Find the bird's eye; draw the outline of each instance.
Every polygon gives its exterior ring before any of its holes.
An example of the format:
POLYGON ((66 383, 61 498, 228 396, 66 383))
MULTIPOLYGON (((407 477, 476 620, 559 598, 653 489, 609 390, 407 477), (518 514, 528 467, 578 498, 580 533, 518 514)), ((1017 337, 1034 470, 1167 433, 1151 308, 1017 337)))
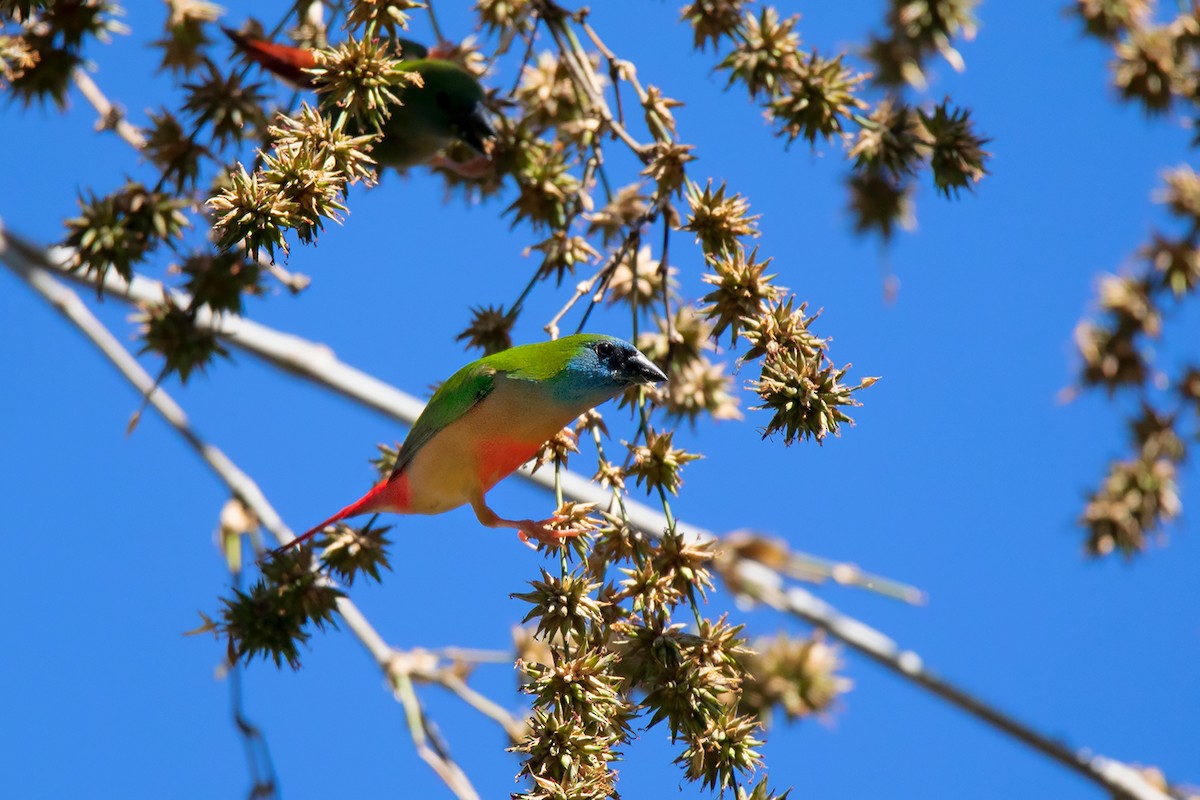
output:
POLYGON ((603 360, 607 360, 613 357, 616 351, 615 347, 612 343, 605 341, 596 344, 595 351, 598 357, 603 360))

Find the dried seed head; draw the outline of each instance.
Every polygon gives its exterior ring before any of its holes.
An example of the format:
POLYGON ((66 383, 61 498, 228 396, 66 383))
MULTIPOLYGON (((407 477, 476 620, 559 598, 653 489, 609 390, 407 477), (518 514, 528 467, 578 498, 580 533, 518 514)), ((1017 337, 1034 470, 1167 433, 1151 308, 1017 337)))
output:
POLYGON ((673 287, 675 283, 672 277, 679 271, 671 266, 664 270, 660 261, 653 258, 651 248, 647 245, 638 249, 635 254, 628 247, 624 256, 617 265, 609 282, 608 291, 608 302, 613 303, 622 302, 646 312, 650 311, 665 299, 666 288, 673 287))
POLYGON ((734 49, 717 67, 730 71, 729 86, 738 81, 744 83, 752 96, 774 95, 779 88, 780 77, 792 69, 799 61, 799 35, 794 31, 800 15, 781 19, 774 6, 765 6, 757 16, 750 12, 744 14, 734 49))
POLYGON ((854 393, 875 383, 878 378, 864 378, 858 385, 852 386, 842 381, 850 365, 837 370, 821 356, 808 356, 801 349, 787 348, 765 357, 760 378, 748 385, 764 402, 754 410, 769 410, 774 414, 763 430, 764 439, 777 432, 783 432, 785 444, 790 445, 798 439, 814 438, 820 443, 828 434, 839 435, 842 423, 854 424, 844 409, 861 405, 854 398, 854 393))
POLYGON ((742 18, 742 9, 747 0, 694 0, 681 10, 680 21, 686 21, 692 24, 694 36, 694 48, 703 51, 710 42, 716 49, 722 37, 734 38, 742 18))
POLYGON ((756 237, 760 235, 756 225, 759 215, 748 215, 749 202, 737 193, 726 198, 726 187, 724 183, 714 193, 711 178, 702 193, 688 190, 690 214, 683 228, 696 234, 696 238, 707 256, 720 256, 740 248, 740 239, 744 237, 756 237))
POLYGON ((748 673, 738 709, 769 725, 773 708, 780 707, 789 722, 828 710, 839 696, 850 690, 852 681, 836 673, 843 665, 835 648, 827 644, 819 633, 807 638, 792 638, 783 632, 775 637, 759 639, 742 660, 748 673))
POLYGON ((672 443, 674 431, 658 432, 652 430, 647 432, 645 445, 627 445, 635 460, 627 469, 627 474, 634 477, 638 486, 645 484, 647 492, 662 489, 676 495, 682 482, 680 470, 686 464, 702 457, 698 454, 692 454, 681 449, 673 448, 672 443))
POLYGON ((779 126, 778 134, 786 137, 788 144, 801 137, 813 146, 818 139, 827 140, 843 133, 846 121, 851 115, 867 105, 854 94, 867 76, 855 72, 843 64, 841 54, 831 59, 824 59, 815 51, 806 59, 800 60, 785 73, 786 81, 781 94, 773 98, 768 105, 768 114, 779 126))
POLYGON ((511 312, 505 311, 504 307, 487 305, 471 308, 472 318, 470 325, 456 337, 456 341, 466 341, 466 346, 481 349, 485 356, 507 349, 512 346, 511 330, 516 320, 517 315, 511 312))
POLYGON ((963 188, 970 189, 988 173, 983 164, 991 154, 981 148, 990 140, 974 133, 968 110, 959 108, 950 111, 946 102, 937 106, 931 115, 919 110, 921 138, 930 152, 930 163, 937 190, 947 197, 963 188))
POLYGON ((731 346, 735 344, 739 332, 743 330, 746 320, 763 316, 768 305, 778 300, 786 290, 773 284, 775 274, 764 274, 771 261, 770 257, 762 262, 756 262, 757 248, 748 253, 739 245, 718 255, 706 255, 706 259, 713 272, 702 275, 702 281, 716 287, 701 300, 709 305, 701 311, 713 324, 711 336, 715 342, 727 328, 731 333, 731 346))

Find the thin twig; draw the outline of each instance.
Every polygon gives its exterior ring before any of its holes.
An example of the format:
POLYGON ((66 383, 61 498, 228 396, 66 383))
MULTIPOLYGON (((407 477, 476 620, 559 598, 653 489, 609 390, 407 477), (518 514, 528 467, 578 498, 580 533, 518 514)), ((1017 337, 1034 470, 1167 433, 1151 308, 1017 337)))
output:
POLYGON ((545 24, 554 39, 573 82, 583 90, 594 110, 599 114, 604 125, 639 157, 645 159, 651 149, 649 145, 643 144, 630 134, 623 124, 616 119, 598 88, 598 81, 587 60, 587 55, 564 40, 569 34, 569 28, 559 15, 542 15, 545 24))
POLYGON ((407 673, 398 672, 395 682, 395 697, 404 707, 411 737, 418 754, 461 800, 479 800, 479 796, 464 773, 440 746, 427 727, 424 711, 414 691, 411 680, 407 673))
MULTIPOLYGON (((961 710, 1102 786, 1106 791, 1137 800, 1170 800, 1169 796, 1148 783, 1136 770, 1121 762, 1081 750, 1074 751, 930 672, 916 653, 904 651, 882 633, 795 586, 787 587, 778 572, 753 561, 739 558, 723 575, 736 593, 760 601, 822 629, 836 639, 961 710)), ((218 326, 211 317, 199 314, 197 324, 212 330, 236 347, 411 425, 421 409, 420 401, 337 360, 328 349, 235 316, 223 317, 218 326)), ((94 287, 95 282, 70 272, 62 265, 71 254, 65 248, 56 248, 44 255, 34 249, 31 257, 21 258, 31 250, 26 244, 20 253, 0 235, 0 258, 23 274, 37 271, 25 265, 47 265, 94 287)), ((162 298, 162 284, 137 276, 131 285, 109 272, 102 288, 111 294, 135 302, 162 298)), ((560 476, 564 496, 580 502, 596 502, 603 508, 611 499, 607 492, 583 476, 564 470, 560 476)), ((631 500, 625 500, 627 515, 633 526, 651 535, 660 535, 670 524, 662 512, 631 500)), ((687 537, 705 542, 717 537, 712 532, 678 521, 675 528, 687 537)), ((546 488, 553 488, 554 476, 543 472, 532 474, 526 466, 518 474, 546 488)), ((276 514, 268 505, 263 525, 276 514)))
POLYGON ((139 152, 145 151, 146 139, 141 130, 126 119, 124 111, 112 103, 82 67, 76 67, 72 72, 72 79, 76 86, 98 113, 100 117, 96 125, 97 130, 114 130, 118 135, 139 152))

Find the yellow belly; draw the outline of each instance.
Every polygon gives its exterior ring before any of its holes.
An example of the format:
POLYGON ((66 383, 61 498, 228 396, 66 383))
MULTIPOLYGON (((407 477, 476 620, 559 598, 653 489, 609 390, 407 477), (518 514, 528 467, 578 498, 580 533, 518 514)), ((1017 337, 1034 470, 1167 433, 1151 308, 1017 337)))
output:
POLYGON ((544 395, 531 386, 506 381, 476 407, 440 431, 417 452, 405 470, 408 480, 408 513, 437 514, 468 503, 475 497, 481 497, 494 485, 536 454, 541 445, 577 416, 573 410, 546 402, 544 395))

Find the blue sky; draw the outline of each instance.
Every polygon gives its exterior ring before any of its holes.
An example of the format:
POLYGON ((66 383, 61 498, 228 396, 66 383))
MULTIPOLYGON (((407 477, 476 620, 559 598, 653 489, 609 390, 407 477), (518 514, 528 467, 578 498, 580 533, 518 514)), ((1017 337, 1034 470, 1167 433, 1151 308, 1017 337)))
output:
MULTIPOLYGON (((781 282, 824 311, 818 329, 834 338, 831 357, 884 380, 863 394, 856 426, 823 447, 760 442, 753 413, 745 423, 703 424, 678 436, 707 459, 688 466, 677 514, 718 532, 747 526, 784 536, 795 546, 920 585, 931 601, 918 609, 847 589, 820 589, 822 596, 920 653, 934 670, 1048 733, 1121 760, 1159 765, 1175 780, 1200 782, 1195 746, 1200 646, 1199 546, 1187 511, 1168 542, 1132 564, 1081 558, 1081 497, 1125 444, 1116 409, 1097 395, 1061 404, 1075 367, 1071 330, 1092 301, 1097 274, 1121 268, 1164 216, 1149 200, 1163 167, 1187 161, 1189 133, 1178 119, 1147 123, 1136 108, 1118 105, 1108 85, 1107 50, 1083 37, 1058 3, 987 3, 962 76, 940 63, 928 97, 970 105, 995 157, 980 191, 949 204, 924 185, 917 199, 920 228, 885 247, 850 236, 837 149, 783 148, 738 91, 728 93, 675 19, 677 3, 596 3, 592 22, 618 52, 638 62, 640 77, 688 104, 675 112, 684 138, 698 145, 694 177, 725 179, 762 215, 762 252, 775 256, 781 282), (882 298, 885 271, 901 281, 894 304, 882 298)), ((249 780, 228 712, 228 686, 213 677, 223 648, 209 639, 181 637, 229 584, 211 535, 227 492, 161 420, 149 415, 131 437, 123 431, 138 397, 75 331, 9 273, 0 269, 0 431, 7 455, 0 464, 10 558, 6 644, 0 662, 0 795, 14 798, 242 796, 249 780)), ((300 299, 281 294, 249 305, 255 320, 326 343, 345 361, 417 394, 470 358, 453 339, 469 320, 468 305, 512 301, 533 265, 520 254, 530 238, 498 218, 501 200, 468 209, 444 206, 440 180, 416 173, 355 195, 345 226, 329 228, 316 248, 296 248, 287 265, 316 279, 300 299)), ((766 750, 773 786, 796 786, 796 797, 1099 797, 1099 790, 865 660, 847 654, 845 672, 856 684, 827 719, 771 730, 766 750)), ((377 668, 347 633, 317 636, 298 673, 256 664, 245 674, 247 712, 268 736, 285 796, 450 796, 417 756, 377 668)), ((174 392, 201 431, 251 474, 293 527, 303 528, 357 496, 369 482, 374 443, 403 438, 395 423, 238 355, 174 392)), ((437 517, 397 519, 392 575, 352 595, 393 645, 503 648, 525 609, 508 595, 537 573, 538 560, 509 534, 481 529, 467 509, 437 517)), ((6 153, 0 216, 11 230, 50 243, 85 187, 102 193, 147 170, 115 136, 91 134, 94 112, 74 94, 69 111, 0 109, 0 151, 6 153)), ((170 85, 144 43, 158 37, 162 6, 131 3, 132 36, 93 51, 99 84, 141 121, 170 85)), ((421 694, 455 753, 486 797, 505 796, 518 766, 499 730, 435 688, 421 694)), ((678 793, 682 775, 667 763, 677 751, 656 727, 627 749, 618 788, 629 798, 678 793)), ((801 3, 803 40, 824 51, 866 38, 882 3, 801 3)), ((490 496, 500 513, 531 514, 548 503, 535 489, 512 480, 490 496)), ((508 666, 482 669, 477 685, 514 710, 523 702, 508 666)), ((563 299, 547 288, 535 294, 517 337, 530 341, 563 299)), ((697 251, 672 247, 686 298, 702 294, 697 251)), ((770 611, 743 612, 753 633, 804 629, 770 611)), ((1174 314, 1166 325, 1176 347, 1197 341, 1195 312, 1174 314)), ((130 343, 129 308, 110 300, 94 307, 130 343)), ((466 15, 439 4, 448 36, 468 34, 466 15)), ((601 315, 593 329, 627 333, 627 319, 601 315)), ((1189 512, 1198 485, 1195 466, 1181 479, 1189 512)))

